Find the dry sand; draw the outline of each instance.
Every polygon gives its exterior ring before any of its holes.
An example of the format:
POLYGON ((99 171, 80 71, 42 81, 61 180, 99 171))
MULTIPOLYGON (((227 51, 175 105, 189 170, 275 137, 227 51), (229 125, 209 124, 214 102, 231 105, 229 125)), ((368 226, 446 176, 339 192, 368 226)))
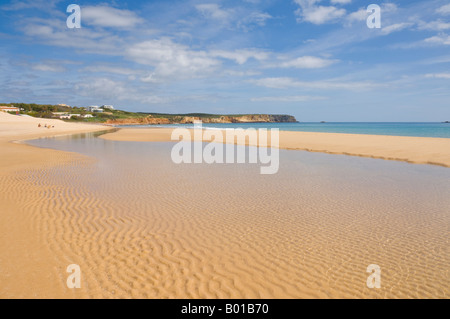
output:
MULTIPOLYGON (((344 162, 355 158, 335 159, 341 166, 331 167, 328 159, 316 166, 304 165, 301 160, 287 159, 279 173, 271 177, 260 175, 255 167, 232 165, 213 166, 175 165, 170 161, 170 147, 155 143, 148 147, 110 144, 98 139, 90 141, 92 149, 103 156, 99 159, 66 152, 38 148, 9 142, 42 136, 100 130, 105 127, 73 124, 54 121, 54 131, 37 127, 37 120, 17 117, 0 113, 0 147, 3 155, 0 160, 0 298, 315 298, 356 298, 449 297, 448 234, 450 200, 443 189, 449 186, 443 178, 410 179, 408 169, 402 166, 403 173, 393 178, 381 168, 359 178, 358 161, 350 171, 344 162), (365 287, 366 266, 377 262, 382 268, 382 290, 372 290, 365 287), (71 290, 66 287, 66 266, 77 263, 82 269, 82 289, 71 290), (136 147, 143 153, 133 154, 136 147)), ((167 131, 155 130, 158 141, 167 141, 167 131)), ((319 155, 299 152, 292 152, 293 156, 319 155)), ((109 133, 107 138, 122 136, 109 133)))
MULTIPOLYGON (((304 150, 314 152, 320 152, 334 154, 338 154, 403 161, 420 164, 432 164, 450 167, 450 139, 438 138, 367 135, 327 133, 303 132, 280 131, 280 148, 292 150, 304 150)), ((101 136, 102 139, 121 141, 143 141, 156 142, 171 141, 172 129, 164 128, 137 129, 131 128, 125 128, 113 133, 106 134, 101 136)))

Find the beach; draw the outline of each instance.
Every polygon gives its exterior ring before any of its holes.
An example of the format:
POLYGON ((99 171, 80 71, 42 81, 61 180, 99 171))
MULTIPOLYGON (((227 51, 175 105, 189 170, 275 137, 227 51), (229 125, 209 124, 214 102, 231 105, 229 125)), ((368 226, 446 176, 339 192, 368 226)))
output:
POLYGON ((1 189, 0 298, 324 298, 449 298, 449 277, 448 226, 450 222, 448 176, 448 143, 446 139, 409 138, 405 139, 312 133, 298 135, 280 131, 280 172, 272 176, 261 175, 256 165, 175 165, 170 158, 170 129, 125 129, 98 137, 67 134, 104 131, 107 127, 19 117, 0 113, 0 145, 3 155, 0 161, 1 189), (366 286, 367 266, 378 263, 382 270, 382 289, 370 289, 366 286), (71 264, 78 264, 82 271, 81 289, 68 289, 66 267, 71 264), (352 156, 338 156, 324 153, 348 154, 441 165, 419 165, 352 156), (10 142, 54 136, 60 137, 28 141, 29 145, 10 142), (55 125, 54 129, 37 128, 39 123, 55 125))
POLYGON ((41 228, 36 223, 36 218, 45 217, 37 215, 48 213, 35 208, 46 198, 42 194, 52 190, 51 186, 45 187, 45 180, 40 181, 41 186, 31 185, 26 181, 30 171, 43 172, 49 169, 63 165, 70 165, 80 160, 87 160, 80 155, 46 149, 39 149, 25 144, 21 141, 42 137, 104 130, 109 128, 101 125, 71 124, 58 120, 21 117, 0 112, 0 146, 1 150, 0 165, 1 190, 0 203, 1 210, 0 219, 0 280, 1 284, 0 293, 0 298, 36 298, 48 296, 61 297, 66 295, 55 292, 61 284, 54 276, 53 253, 50 248, 51 244, 43 241, 43 233, 46 229, 41 228), (44 128, 47 124, 55 127, 50 129, 44 128))
MULTIPOLYGON (((382 159, 403 161, 420 164, 432 164, 450 167, 450 139, 446 138, 438 138, 390 136, 332 133, 298 132, 280 131, 280 137, 279 148, 291 150, 302 150, 315 152, 376 158, 382 159)), ((167 128, 152 128, 148 129, 136 128, 124 128, 116 132, 103 135, 101 138, 109 140, 124 141, 139 141, 156 142, 171 141, 171 136, 173 129, 167 128)), ((258 146, 258 143, 253 143, 253 146, 258 146)), ((192 132, 191 136, 195 136, 192 132)), ((270 139, 268 144, 270 147, 270 139)))

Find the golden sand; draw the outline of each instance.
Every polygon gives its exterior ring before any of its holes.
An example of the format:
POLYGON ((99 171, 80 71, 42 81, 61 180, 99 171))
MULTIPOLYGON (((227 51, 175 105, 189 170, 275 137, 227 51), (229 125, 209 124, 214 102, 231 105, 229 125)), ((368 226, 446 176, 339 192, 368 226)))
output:
MULTIPOLYGON (((299 150, 366 157, 393 160, 403 161, 420 164, 432 164, 450 167, 450 139, 446 138, 435 138, 369 135, 330 133, 300 132, 280 131, 280 140, 279 147, 282 149, 299 150)), ((100 137, 107 140, 126 141, 141 141, 156 142, 171 141, 171 136, 173 129, 165 128, 155 128, 143 129, 125 128, 113 133, 106 134, 100 137)))
MULTIPOLYGON (((134 156, 125 146, 98 142, 91 147, 105 155, 98 159, 76 154, 9 143, 10 140, 25 139, 51 134, 37 130, 35 121, 0 114, 0 147, 5 157, 0 160, 0 284, 0 298, 346 298, 449 298, 448 235, 450 197, 445 194, 446 180, 441 178, 411 178, 407 167, 395 179, 382 167, 359 178, 360 162, 351 157, 336 159, 340 166, 333 167, 316 157, 312 166, 305 164, 295 156, 307 156, 301 152, 291 152, 275 176, 260 175, 255 167, 232 165, 174 165, 170 160, 170 146, 156 143, 138 147, 148 152, 145 158, 134 156), (382 288, 378 290, 366 288, 366 267, 374 262, 382 268, 382 288), (82 288, 73 290, 66 288, 66 266, 77 263, 82 268, 82 288), (345 168, 348 160, 353 161, 354 169, 345 168)), ((58 121, 54 124, 59 133, 102 130, 101 126, 76 126, 58 121)), ((157 138, 165 142, 164 134, 157 138)))
POLYGON ((31 171, 37 171, 44 172, 48 169, 73 163, 84 158, 80 155, 46 149, 38 149, 18 142, 19 141, 41 137, 104 130, 109 127, 97 125, 76 124, 68 123, 58 120, 21 117, 0 112, 0 147, 1 151, 0 164, 0 298, 16 298, 63 297, 57 289, 62 287, 59 278, 55 277, 54 256, 50 243, 43 239, 47 229, 41 228, 35 223, 36 219, 47 218, 48 211, 43 210, 39 203, 46 200, 43 194, 53 190, 49 187, 32 185, 26 181, 31 171), (47 124, 55 127, 48 129, 43 126, 47 124))

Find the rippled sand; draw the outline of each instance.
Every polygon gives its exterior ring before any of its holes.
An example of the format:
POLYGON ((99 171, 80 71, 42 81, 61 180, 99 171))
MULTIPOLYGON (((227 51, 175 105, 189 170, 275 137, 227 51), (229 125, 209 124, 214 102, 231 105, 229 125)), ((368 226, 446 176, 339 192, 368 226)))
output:
POLYGON ((0 265, 10 265, 0 270, 0 297, 177 298, 449 298, 449 281, 450 169, 441 167, 424 166, 370 159, 294 151, 281 151, 280 170, 277 175, 259 175, 259 165, 174 165, 170 159, 171 143, 113 142, 99 139, 37 140, 31 144, 76 152, 80 155, 47 150, 57 164, 15 172, 1 178, 2 196, 9 204, 7 224, 2 224, 1 237, 12 241, 6 245, 2 239, 0 265), (77 263, 82 269, 82 289, 70 290, 66 287, 66 266, 77 263), (377 263, 382 269, 381 289, 368 289, 366 267, 377 263), (16 234, 12 228, 22 223, 28 234, 16 234))

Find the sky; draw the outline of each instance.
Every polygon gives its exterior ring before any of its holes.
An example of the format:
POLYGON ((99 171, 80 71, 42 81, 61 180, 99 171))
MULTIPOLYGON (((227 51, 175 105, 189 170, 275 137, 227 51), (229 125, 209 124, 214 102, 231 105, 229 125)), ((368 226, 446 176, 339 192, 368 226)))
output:
POLYGON ((199 0, 175 1, 71 1, 44 0, 10 1, 0 0, 0 103, 14 103, 67 104, 73 106, 112 105, 119 109, 142 112, 246 114, 251 113, 289 114, 304 122, 325 121, 382 121, 450 121, 450 1, 436 0, 419 1, 335 0, 251 0, 229 1, 199 0), (66 21, 70 14, 66 9, 72 3, 81 7, 81 28, 68 28, 66 21), (367 9, 372 3, 380 6, 381 28, 369 28, 366 21, 371 14, 367 9))

